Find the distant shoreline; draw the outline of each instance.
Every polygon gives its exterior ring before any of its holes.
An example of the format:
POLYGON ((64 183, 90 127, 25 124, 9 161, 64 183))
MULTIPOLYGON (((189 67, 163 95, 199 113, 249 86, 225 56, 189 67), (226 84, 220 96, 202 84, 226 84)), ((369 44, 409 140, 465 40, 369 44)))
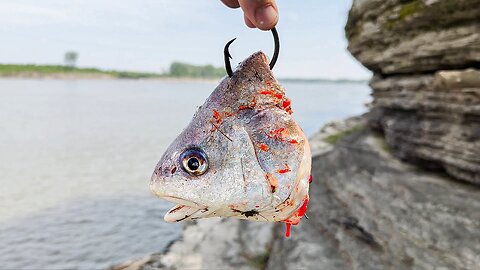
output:
MULTIPOLYGON (((102 70, 94 68, 82 68, 68 67, 56 65, 24 65, 0 64, 0 79, 29 79, 48 80, 52 79, 63 80, 115 80, 119 79, 123 80, 127 79, 140 80, 155 80, 177 82, 207 82, 212 83, 219 82, 223 76, 173 76, 167 73, 159 73, 137 72, 109 70, 102 70)), ((369 80, 339 79, 309 78, 280 78, 279 81, 283 83, 325 83, 354 84, 360 83, 365 84, 369 80)))
POLYGON ((219 82, 220 78, 203 78, 181 77, 168 77, 164 76, 154 77, 140 77, 142 78, 125 77, 121 78, 106 74, 88 73, 52 73, 48 74, 38 73, 22 73, 10 74, 8 75, 0 74, 0 79, 5 80, 11 79, 42 80, 125 80, 148 81, 158 81, 181 82, 199 82, 214 83, 219 82))

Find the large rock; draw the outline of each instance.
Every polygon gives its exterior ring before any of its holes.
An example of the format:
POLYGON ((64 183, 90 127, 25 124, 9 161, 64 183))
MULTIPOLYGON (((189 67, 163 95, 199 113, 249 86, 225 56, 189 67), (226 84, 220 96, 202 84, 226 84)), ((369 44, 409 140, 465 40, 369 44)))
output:
MULTIPOLYGON (((337 140, 336 146, 313 158, 313 181, 310 191, 310 203, 308 209, 309 220, 304 220, 297 226, 292 227, 291 238, 277 237, 274 242, 267 269, 440 269, 477 269, 480 265, 480 188, 452 181, 448 176, 420 170, 393 157, 381 137, 365 131, 344 132, 340 134, 351 134, 337 140)), ((283 234, 284 226, 277 226, 277 235, 283 234)))
POLYGON ((182 234, 181 238, 171 243, 164 252, 151 255, 142 259, 127 262, 110 267, 108 270, 147 270, 164 269, 168 270, 185 269, 236 269, 255 270, 264 268, 269 257, 273 238, 273 223, 258 222, 254 222, 236 219, 229 219, 211 218, 188 222, 182 234))
POLYGON ((480 185, 480 0, 354 0, 346 28, 350 51, 360 62, 373 71, 375 75, 371 82, 374 100, 371 107, 370 125, 384 132, 388 144, 397 156, 427 168, 444 170, 455 178, 480 185))
POLYGON ((384 79, 377 75, 371 82, 374 99, 370 122, 372 126, 383 130, 388 143, 398 157, 431 168, 445 169, 448 173, 460 179, 480 185, 480 71, 471 69, 459 71, 440 71, 433 74, 414 76, 391 76, 384 79))
POLYGON ((375 72, 385 74, 429 72, 445 69, 461 69, 469 67, 480 67, 480 0, 354 0, 346 27, 346 32, 349 42, 348 49, 356 58, 368 68, 375 72))

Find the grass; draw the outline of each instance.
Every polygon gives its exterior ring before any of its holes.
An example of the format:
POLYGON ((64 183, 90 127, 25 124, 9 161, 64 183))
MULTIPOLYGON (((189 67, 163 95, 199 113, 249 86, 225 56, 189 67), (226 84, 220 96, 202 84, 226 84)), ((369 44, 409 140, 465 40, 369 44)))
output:
POLYGON ((366 126, 364 125, 358 125, 351 128, 337 133, 329 136, 324 139, 324 141, 330 144, 334 145, 341 139, 347 136, 356 132, 362 131, 366 129, 366 126))
POLYGON ((256 255, 255 257, 249 259, 249 264, 253 267, 257 269, 265 269, 268 262, 268 261, 270 254, 269 252, 264 252, 264 253, 256 255))
POLYGON ((384 138, 381 142, 380 146, 383 151, 387 153, 391 153, 392 152, 392 148, 388 145, 385 139, 384 138))
POLYGON ((155 73, 136 72, 124 71, 106 70, 102 70, 94 68, 81 68, 69 67, 58 65, 28 65, 6 64, 0 64, 0 76, 13 76, 21 74, 25 74, 34 73, 43 75, 60 74, 87 74, 106 75, 111 76, 117 78, 146 78, 165 77, 165 74, 155 73))
POLYGON ((410 16, 418 12, 423 7, 423 3, 421 1, 417 0, 416 0, 409 3, 403 4, 399 12, 399 19, 402 20, 403 20, 409 16, 410 16))

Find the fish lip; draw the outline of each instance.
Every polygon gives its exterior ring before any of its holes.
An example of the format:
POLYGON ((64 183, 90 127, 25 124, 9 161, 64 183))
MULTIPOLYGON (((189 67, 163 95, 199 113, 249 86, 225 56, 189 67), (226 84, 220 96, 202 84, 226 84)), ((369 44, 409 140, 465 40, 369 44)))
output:
POLYGON ((189 200, 173 196, 161 196, 160 198, 164 199, 170 202, 176 203, 176 205, 166 212, 164 216, 164 220, 170 223, 179 222, 185 220, 189 220, 197 215, 201 214, 208 211, 208 207, 202 205, 189 200))
POLYGON ((159 196, 159 198, 166 200, 173 203, 182 205, 189 206, 189 207, 199 209, 199 210, 207 208, 206 206, 202 205, 186 199, 174 196, 159 196))

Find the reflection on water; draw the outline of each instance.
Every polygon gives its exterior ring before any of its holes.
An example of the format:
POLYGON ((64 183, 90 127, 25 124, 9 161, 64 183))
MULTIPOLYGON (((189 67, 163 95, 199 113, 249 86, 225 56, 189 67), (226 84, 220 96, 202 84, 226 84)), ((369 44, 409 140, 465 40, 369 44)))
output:
MULTIPOLYGON (((98 268, 161 250, 168 242, 179 234, 181 226, 164 223, 162 217, 169 204, 153 198, 148 189, 148 181, 155 165, 163 151, 190 120, 194 112, 215 87, 216 83, 186 83, 153 81, 101 80, 64 81, 60 80, 0 80, 0 260, 5 268, 98 268)), ((369 100, 367 86, 354 84, 323 84, 289 83, 284 85, 293 104, 294 115, 307 134, 311 135, 325 122, 365 112, 364 103, 369 100)))

